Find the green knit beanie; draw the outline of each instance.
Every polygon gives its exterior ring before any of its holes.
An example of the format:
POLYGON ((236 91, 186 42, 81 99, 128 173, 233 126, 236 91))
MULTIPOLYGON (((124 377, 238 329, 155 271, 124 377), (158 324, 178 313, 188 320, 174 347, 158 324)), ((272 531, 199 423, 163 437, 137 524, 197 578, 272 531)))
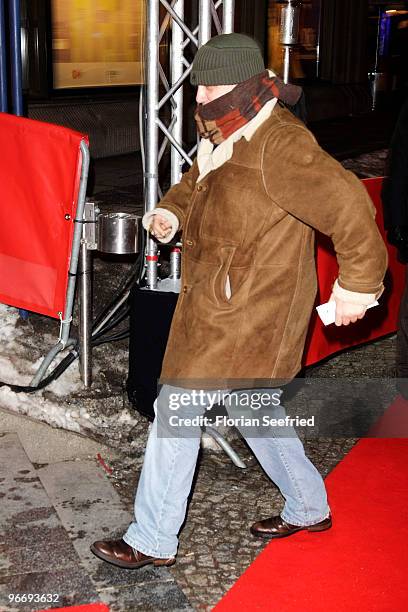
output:
POLYGON ((193 62, 190 80, 192 85, 224 85, 241 83, 258 74, 262 73, 265 69, 263 58, 259 47, 255 40, 248 36, 236 33, 218 35, 209 40, 206 44, 199 48, 193 62))

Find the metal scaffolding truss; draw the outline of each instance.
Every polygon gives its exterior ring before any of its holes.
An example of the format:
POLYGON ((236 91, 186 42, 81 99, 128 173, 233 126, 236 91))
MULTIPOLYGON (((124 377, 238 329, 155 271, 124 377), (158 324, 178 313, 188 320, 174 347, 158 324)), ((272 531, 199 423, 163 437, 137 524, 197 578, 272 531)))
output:
MULTIPOLYGON (((198 25, 187 24, 185 20, 185 0, 148 0, 147 9, 146 71, 145 154, 145 211, 153 210, 162 195, 162 191, 159 183, 159 166, 166 148, 171 145, 170 185, 179 182, 184 164, 191 164, 198 145, 187 151, 183 142, 183 85, 191 71, 191 59, 199 47, 207 42, 214 33, 231 33, 234 28, 234 18, 235 0, 190 0, 189 7, 197 1, 197 6, 193 7, 198 18, 198 25), (168 72, 160 63, 160 46, 166 33, 169 37, 170 59, 168 72)), ((147 286, 151 289, 157 289, 157 243, 148 237, 147 246, 147 286)))

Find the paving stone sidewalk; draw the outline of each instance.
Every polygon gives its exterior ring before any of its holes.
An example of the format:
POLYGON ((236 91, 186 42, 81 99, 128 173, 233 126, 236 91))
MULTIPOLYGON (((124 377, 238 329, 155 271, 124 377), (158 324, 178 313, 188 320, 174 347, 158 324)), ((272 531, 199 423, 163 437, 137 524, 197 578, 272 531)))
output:
POLYGON ((1 486, 0 525, 0 610, 6 612, 23 612, 96 602, 103 602, 109 605, 111 612, 176 610, 187 610, 191 608, 184 594, 167 568, 153 568, 148 566, 135 572, 126 572, 95 559, 88 547, 93 540, 113 535, 112 524, 116 526, 116 534, 120 536, 132 517, 99 464, 91 457, 82 456, 48 463, 32 463, 17 433, 0 431, 0 482, 1 486))

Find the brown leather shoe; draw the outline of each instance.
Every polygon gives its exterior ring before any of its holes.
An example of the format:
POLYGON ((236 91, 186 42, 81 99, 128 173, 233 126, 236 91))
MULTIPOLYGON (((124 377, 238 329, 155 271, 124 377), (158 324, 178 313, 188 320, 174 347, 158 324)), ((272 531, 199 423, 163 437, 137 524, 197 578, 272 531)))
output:
POLYGON ((92 544, 90 548, 93 553, 99 558, 118 567, 129 569, 135 569, 150 564, 157 566, 171 566, 176 562, 174 557, 165 559, 148 556, 134 549, 130 546, 122 539, 119 540, 103 541, 97 541, 92 544))
POLYGON ((299 526, 290 524, 283 520, 281 516, 279 515, 254 523, 250 529, 251 533, 255 536, 267 539, 287 537, 299 531, 304 530, 311 532, 317 532, 324 531, 332 527, 332 522, 331 515, 325 519, 315 524, 307 526, 299 526))

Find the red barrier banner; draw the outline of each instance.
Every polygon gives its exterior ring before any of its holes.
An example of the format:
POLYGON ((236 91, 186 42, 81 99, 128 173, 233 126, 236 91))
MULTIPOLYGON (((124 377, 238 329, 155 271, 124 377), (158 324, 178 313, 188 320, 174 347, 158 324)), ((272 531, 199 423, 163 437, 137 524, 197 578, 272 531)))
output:
MULTIPOLYGON (((397 261, 396 249, 387 243, 389 259, 388 271, 384 282, 385 290, 379 301, 380 305, 367 311, 365 317, 358 323, 337 327, 333 324, 325 327, 315 311, 312 316, 304 356, 304 365, 311 365, 339 351, 374 340, 396 331, 397 327, 399 306, 404 288, 405 280, 405 266, 397 261)), ((317 304, 326 303, 330 297, 333 284, 338 275, 338 267, 331 241, 325 236, 317 235, 317 267, 319 292, 317 304)), ((381 233, 385 240, 382 205, 381 198, 382 178, 372 178, 362 180, 377 210, 376 220, 381 233)), ((364 227, 361 227, 361 238, 364 239, 364 227)))
POLYGON ((64 312, 75 217, 80 182, 82 157, 80 149, 81 139, 87 141, 87 137, 67 128, 6 114, 0 112, 0 177, 1 193, 0 216, 0 302, 56 318, 64 312))

